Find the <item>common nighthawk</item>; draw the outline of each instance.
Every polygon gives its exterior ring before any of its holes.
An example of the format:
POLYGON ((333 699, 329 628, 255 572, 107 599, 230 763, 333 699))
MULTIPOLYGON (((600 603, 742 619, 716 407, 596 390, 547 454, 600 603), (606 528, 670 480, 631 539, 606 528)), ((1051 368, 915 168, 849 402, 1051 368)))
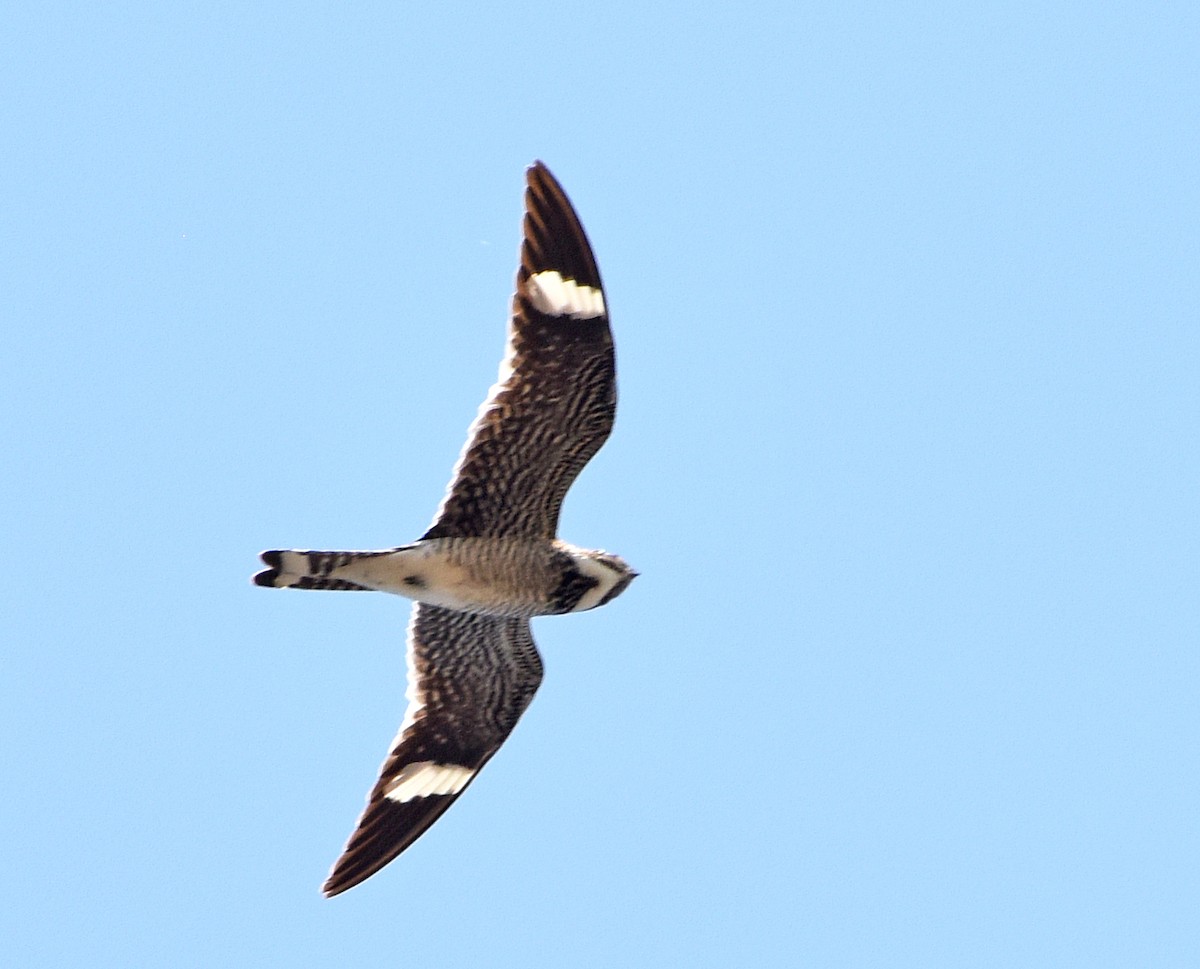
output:
POLYGON ((614 350, 601 280, 587 237, 565 193, 544 165, 537 161, 527 172, 523 237, 505 354, 499 374, 472 427, 431 528, 415 543, 381 551, 266 551, 261 556, 268 568, 253 577, 258 585, 280 588, 386 591, 416 600, 407 633, 407 711, 359 822, 322 889, 328 897, 347 890, 382 868, 418 838, 462 793, 511 732, 542 680, 542 665, 530 632, 529 617, 582 611, 606 604, 626 589, 637 573, 616 555, 571 546, 556 537, 560 507, 569 486, 611 433, 616 403, 614 350))

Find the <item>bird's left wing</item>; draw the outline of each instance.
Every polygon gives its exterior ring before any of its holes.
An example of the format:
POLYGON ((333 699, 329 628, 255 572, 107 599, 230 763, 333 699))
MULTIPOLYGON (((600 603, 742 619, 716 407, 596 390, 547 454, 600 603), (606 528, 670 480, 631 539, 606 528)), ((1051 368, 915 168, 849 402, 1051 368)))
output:
POLYGON ((470 614, 417 603, 407 633, 408 710, 356 828, 322 889, 328 897, 345 891, 378 871, 417 839, 453 803, 508 736, 532 698, 542 678, 542 667, 527 620, 470 614))

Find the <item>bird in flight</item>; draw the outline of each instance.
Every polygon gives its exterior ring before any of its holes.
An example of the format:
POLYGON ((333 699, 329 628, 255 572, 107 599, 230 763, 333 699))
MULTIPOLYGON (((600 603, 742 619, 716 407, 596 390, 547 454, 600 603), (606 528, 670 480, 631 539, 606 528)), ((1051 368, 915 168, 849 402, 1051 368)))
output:
POLYGON ((560 508, 569 486, 611 433, 616 407, 615 356, 601 277, 583 227, 561 186, 540 161, 528 169, 520 260, 500 374, 478 413, 431 527, 415 542, 384 551, 271 550, 260 555, 267 568, 253 576, 256 585, 278 588, 385 591, 415 600, 407 632, 407 710, 356 827, 322 889, 330 897, 355 886, 394 859, 432 825, 474 779, 512 731, 542 680, 542 664, 529 628, 533 616, 585 611, 609 603, 638 575, 617 555, 573 546, 556 537, 560 508))

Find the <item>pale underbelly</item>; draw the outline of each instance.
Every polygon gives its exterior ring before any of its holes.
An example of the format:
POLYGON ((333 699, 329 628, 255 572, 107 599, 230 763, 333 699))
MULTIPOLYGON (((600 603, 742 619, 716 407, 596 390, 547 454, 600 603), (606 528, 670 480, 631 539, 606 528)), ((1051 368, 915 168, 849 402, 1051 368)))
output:
POLYGON ((337 570, 336 576, 376 590, 397 594, 414 600, 461 611, 513 617, 530 617, 551 612, 551 594, 558 583, 559 573, 553 569, 551 555, 536 548, 513 547, 479 540, 441 539, 355 560, 337 570))

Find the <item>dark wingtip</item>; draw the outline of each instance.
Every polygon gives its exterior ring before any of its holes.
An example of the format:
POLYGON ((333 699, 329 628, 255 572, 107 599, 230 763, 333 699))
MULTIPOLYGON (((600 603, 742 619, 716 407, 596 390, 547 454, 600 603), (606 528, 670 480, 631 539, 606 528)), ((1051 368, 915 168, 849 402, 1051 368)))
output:
POLYGON ((578 283, 601 290, 603 286, 589 241, 569 198, 556 178, 541 161, 535 161, 526 171, 525 212, 520 266, 517 279, 519 291, 529 275, 545 270, 554 270, 578 283))
POLYGON ((256 585, 274 588, 276 580, 279 576, 279 571, 281 564, 281 552, 276 550, 261 552, 260 557, 264 563, 271 568, 259 572, 253 576, 253 581, 256 585))
POLYGON ((526 170, 526 181, 529 189, 543 192, 550 191, 565 195, 556 178, 541 160, 535 160, 526 170))

